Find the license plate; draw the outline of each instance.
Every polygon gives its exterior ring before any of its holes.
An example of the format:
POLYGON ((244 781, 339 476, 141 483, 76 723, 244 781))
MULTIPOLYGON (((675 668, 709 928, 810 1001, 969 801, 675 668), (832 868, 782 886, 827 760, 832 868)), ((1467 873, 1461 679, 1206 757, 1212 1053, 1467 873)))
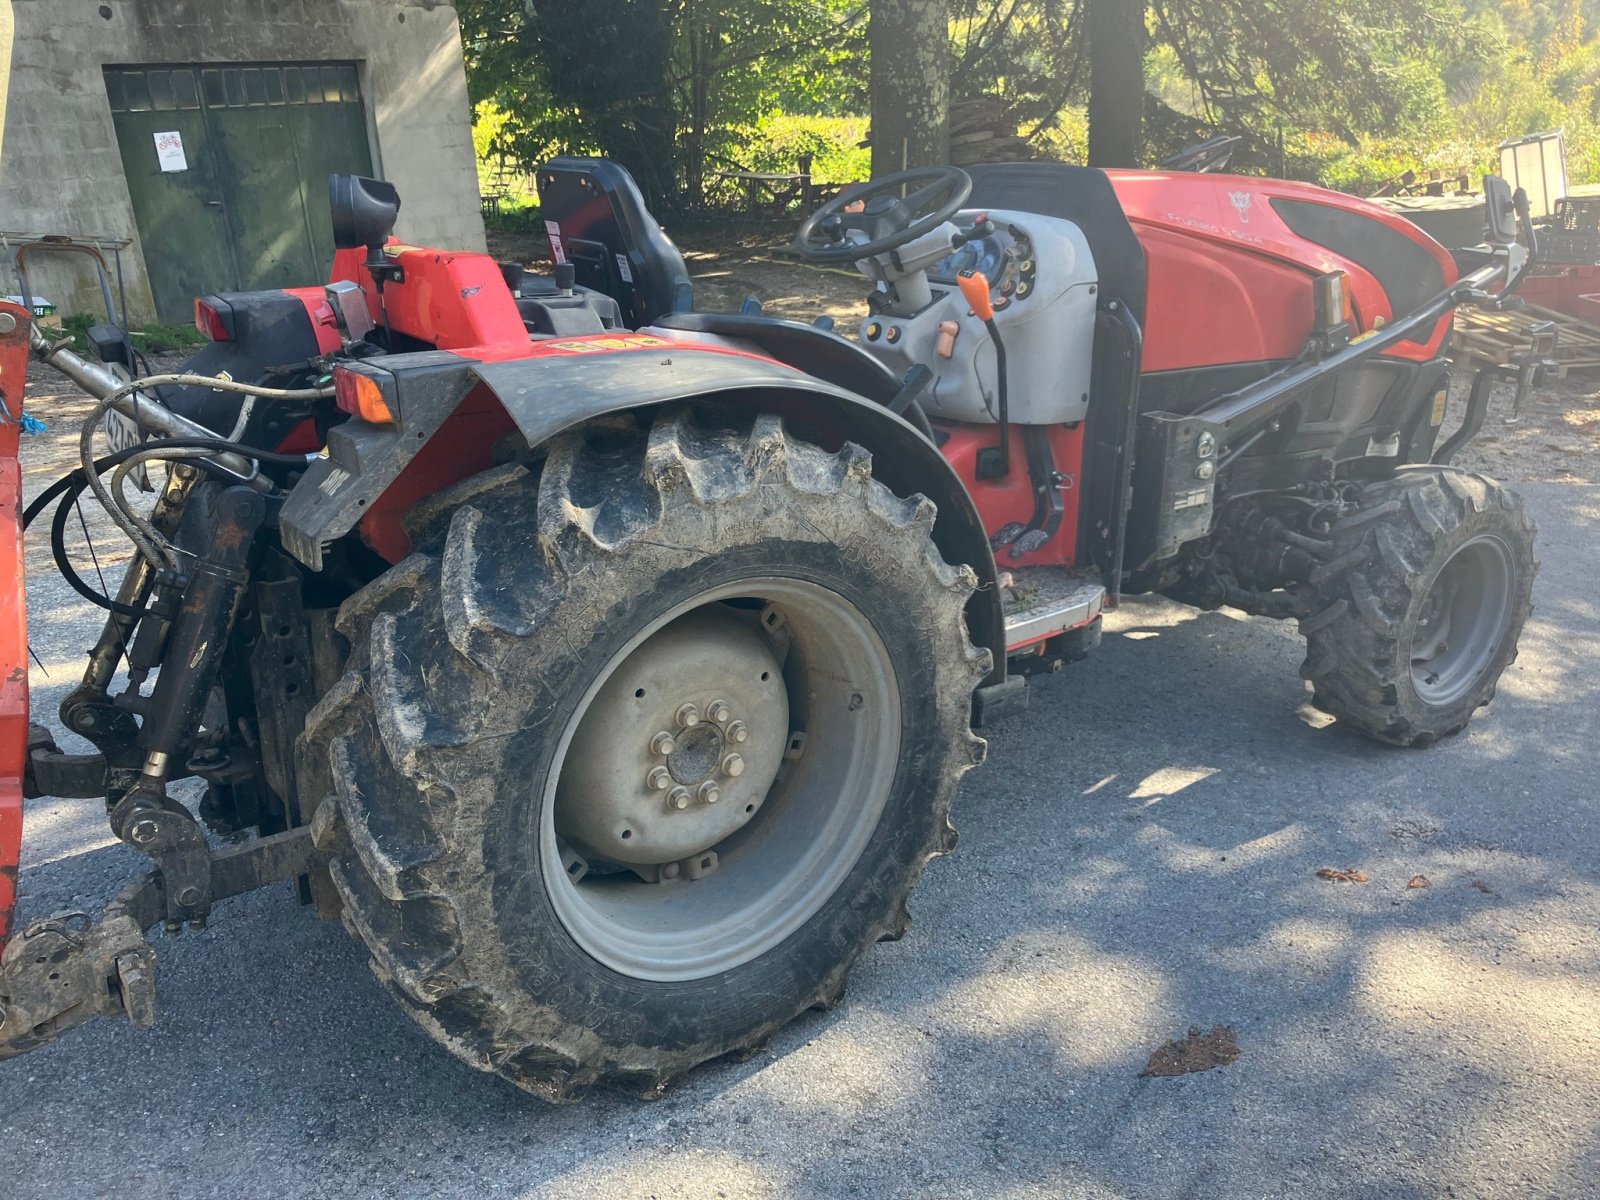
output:
MULTIPOLYGON (((115 409, 107 411, 104 429, 109 448, 114 452, 130 449, 144 443, 145 433, 134 421, 115 409)), ((142 492, 152 491, 145 465, 141 463, 129 473, 142 492)))

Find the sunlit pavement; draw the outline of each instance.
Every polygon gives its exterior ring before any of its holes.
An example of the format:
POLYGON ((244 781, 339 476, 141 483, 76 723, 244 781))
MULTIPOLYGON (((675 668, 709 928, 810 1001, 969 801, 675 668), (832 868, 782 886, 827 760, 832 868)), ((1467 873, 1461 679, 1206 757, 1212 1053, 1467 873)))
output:
MULTIPOLYGON (((1040 684, 1028 714, 990 732, 990 765, 970 776, 957 810, 961 847, 928 871, 906 939, 869 952, 840 1008, 800 1020, 748 1062, 707 1066, 653 1105, 609 1096, 553 1110, 448 1057, 382 994, 355 942, 277 889, 223 905, 204 934, 159 940, 159 1025, 145 1034, 105 1021, 0 1069, 0 1149, 9 1161, 7 1196, 1105 1196, 1576 1197, 1600 1191, 1600 842, 1595 745, 1600 744, 1600 487, 1542 484, 1522 487, 1540 524, 1541 578, 1522 656, 1467 734, 1426 753, 1385 750, 1348 735, 1310 707, 1297 675, 1301 644, 1289 626, 1137 600, 1116 613, 1098 656, 1040 684), (1241 1052, 1231 1065, 1173 1079, 1140 1076, 1152 1051, 1190 1029, 1232 1026, 1241 1052), (1365 884, 1318 879, 1321 867, 1358 869, 1365 884)), ((30 805, 22 880, 25 915, 98 905, 139 869, 139 859, 111 842, 95 802, 41 800, 30 805)), ((43 573, 33 583, 36 710, 50 715, 92 634, 92 611, 43 573)))

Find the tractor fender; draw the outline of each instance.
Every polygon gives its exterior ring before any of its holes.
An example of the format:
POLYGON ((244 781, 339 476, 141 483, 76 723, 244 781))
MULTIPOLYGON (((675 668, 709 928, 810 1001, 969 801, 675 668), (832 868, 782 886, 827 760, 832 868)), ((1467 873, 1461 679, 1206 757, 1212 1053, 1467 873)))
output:
POLYGON ((996 681, 1005 675, 1004 621, 995 563, 987 534, 970 494, 942 455, 914 426, 881 404, 772 360, 743 353, 727 353, 689 343, 674 343, 669 347, 588 355, 538 357, 477 365, 473 372, 497 397, 531 448, 543 444, 564 431, 598 417, 694 398, 777 412, 803 432, 809 425, 822 439, 855 442, 873 455, 873 476, 900 495, 923 494, 938 508, 932 539, 947 561, 971 565, 980 583, 966 611, 972 641, 993 654, 996 681))
POLYGON ((874 476, 900 495, 924 494, 938 509, 932 540, 948 562, 970 564, 979 582, 967 609, 970 638, 994 655, 993 683, 1005 679, 1004 621, 994 559, 982 521, 968 492, 939 451, 915 427, 882 405, 764 357, 703 344, 634 337, 538 343, 533 354, 503 361, 476 361, 464 353, 427 352, 374 359, 359 369, 383 371, 397 410, 394 428, 353 420, 330 431, 327 454, 312 463, 281 511, 280 532, 286 550, 315 571, 322 566, 322 548, 356 528, 384 556, 396 562, 408 547, 400 520, 416 501, 488 466, 488 436, 474 436, 469 429, 493 430, 491 415, 510 422, 532 448, 592 419, 694 398, 776 412, 823 442, 854 442, 873 454, 874 476))

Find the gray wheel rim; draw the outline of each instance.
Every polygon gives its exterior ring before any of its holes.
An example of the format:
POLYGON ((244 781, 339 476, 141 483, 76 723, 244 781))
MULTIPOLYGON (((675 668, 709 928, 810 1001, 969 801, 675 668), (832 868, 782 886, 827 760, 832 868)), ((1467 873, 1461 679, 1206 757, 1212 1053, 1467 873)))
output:
MULTIPOLYGON (((805 580, 764 578, 723 585, 667 612, 630 640, 589 687, 562 733, 541 805, 539 850, 547 894, 568 935, 592 958, 627 977, 679 982, 716 975, 760 957, 802 927, 833 896, 860 858, 882 816, 897 768, 903 727, 898 686, 890 655, 871 623, 852 603, 830 589, 805 580), (651 828, 668 828, 682 782, 678 755, 699 771, 717 758, 689 740, 659 761, 667 772, 641 771, 638 787, 619 796, 599 785, 615 774, 569 752, 609 736, 627 751, 656 724, 627 710, 637 691, 640 705, 657 701, 648 685, 634 690, 630 669, 693 622, 712 630, 722 620, 729 639, 747 638, 752 626, 777 634, 785 651, 779 676, 788 705, 775 780, 760 799, 736 801, 755 810, 747 822, 711 847, 717 866, 702 877, 649 883, 633 872, 665 869, 637 864, 578 873, 573 855, 575 827, 591 835, 630 820, 639 830, 628 851, 640 857, 651 828), (640 808, 642 793, 664 810, 640 808)), ((669 710, 714 702, 703 685, 669 697, 669 710)), ((747 742, 731 748, 758 762, 772 731, 753 728, 747 742)), ((706 812, 690 778, 691 803, 682 816, 702 819, 706 812)), ((730 696, 746 681, 729 678, 718 693, 730 696)), ((724 772, 714 778, 726 787, 745 782, 724 772)), ((717 725, 725 735, 738 713, 717 725)))
POLYGON ((1516 572, 1511 551, 1500 537, 1485 533, 1461 545, 1438 571, 1423 598, 1411 640, 1411 668, 1414 691, 1425 703, 1443 707, 1458 701, 1479 686, 1499 656, 1512 610, 1516 572))

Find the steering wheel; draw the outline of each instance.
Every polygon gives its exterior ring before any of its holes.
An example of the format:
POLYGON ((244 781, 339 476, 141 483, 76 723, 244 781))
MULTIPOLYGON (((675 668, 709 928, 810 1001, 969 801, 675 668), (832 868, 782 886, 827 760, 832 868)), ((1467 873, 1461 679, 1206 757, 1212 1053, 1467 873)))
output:
POLYGON ((794 245, 797 252, 810 261, 822 264, 850 263, 877 256, 920 238, 950 219, 961 208, 971 192, 972 182, 966 171, 949 165, 909 169, 849 188, 807 217, 796 234, 794 245), (866 241, 848 237, 852 231, 864 235, 866 241), (902 188, 914 189, 902 197, 902 188))

